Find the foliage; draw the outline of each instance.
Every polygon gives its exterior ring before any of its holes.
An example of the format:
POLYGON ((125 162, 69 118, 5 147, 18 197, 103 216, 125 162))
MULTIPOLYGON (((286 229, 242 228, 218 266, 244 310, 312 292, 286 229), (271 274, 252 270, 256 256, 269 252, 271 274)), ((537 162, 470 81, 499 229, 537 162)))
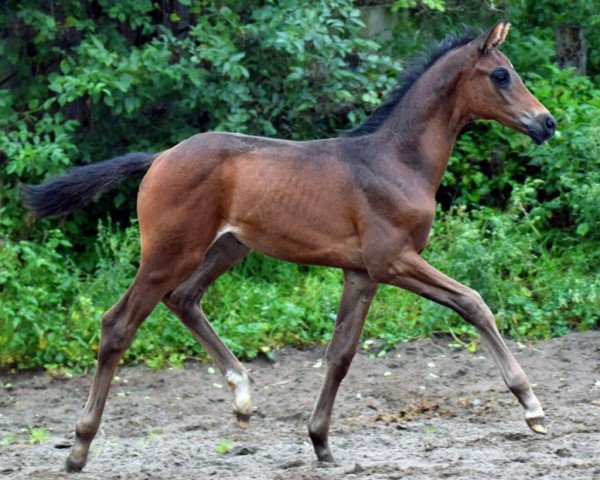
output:
POLYGON ((586 43, 588 47, 588 72, 591 77, 600 77, 600 56, 594 53, 600 49, 600 2, 596 0, 578 0, 566 3, 560 0, 511 0, 482 2, 478 0, 451 0, 427 2, 418 2, 414 0, 398 0, 393 4, 401 18, 394 25, 389 47, 394 57, 407 58, 407 54, 418 52, 425 45, 466 24, 483 29, 490 28, 497 20, 508 19, 512 25, 508 43, 503 49, 510 52, 514 64, 522 59, 527 65, 528 70, 534 70, 545 65, 554 59, 555 29, 563 25, 577 25, 584 28, 586 43), (514 55, 516 50, 520 50, 520 54, 514 55))
MULTIPOLYGON (((20 205, 17 182, 36 182, 76 164, 92 162, 130 150, 161 150, 199 131, 215 129, 300 139, 329 136, 360 121, 393 83, 402 63, 389 58, 403 58, 466 21, 487 28, 499 15, 486 1, 394 1, 398 19, 392 43, 385 48, 364 36, 359 12, 351 0, 226 2, 202 1, 99 0, 95 2, 10 0, 0 7, 0 342, 0 366, 43 367, 57 373, 93 366, 99 342, 100 318, 127 288, 137 269, 139 257, 138 231, 133 215, 135 183, 65 219, 32 222, 20 205)), ((556 116, 560 130, 551 142, 536 148, 527 137, 494 123, 477 123, 460 137, 438 196, 441 206, 426 256, 434 266, 480 291, 497 316, 501 331, 516 337, 544 338, 598 325, 600 279, 597 274, 600 213, 600 90, 594 80, 600 67, 590 59, 590 78, 553 68, 554 26, 566 8, 541 11, 555 1, 499 3, 515 24, 503 48, 532 91, 556 116)), ((248 359, 288 344, 304 346, 329 340, 341 291, 340 271, 286 264, 252 254, 210 288, 202 305, 213 325, 235 354, 248 359)), ((475 332, 451 311, 390 287, 381 287, 366 325, 365 336, 381 339, 384 349, 402 340, 444 331, 471 337, 475 332)), ((141 328, 123 361, 144 362, 153 367, 180 366, 186 358, 207 358, 198 343, 165 307, 160 305, 141 328)), ((595 17, 576 1, 572 16, 591 26, 595 17)), ((600 44, 597 31, 589 31, 590 49, 600 44)))
POLYGON ((391 10, 393 13, 397 13, 399 11, 403 9, 413 9, 420 5, 420 4, 427 8, 434 10, 437 10, 441 12, 445 11, 445 0, 424 0, 420 1, 414 0, 395 0, 392 5, 391 10))
POLYGON ((6 434, 0 441, 0 446, 8 446, 12 444, 15 440, 15 434, 6 434))
POLYGON ((512 0, 509 4, 512 4, 516 22, 525 22, 532 27, 545 30, 550 37, 554 34, 553 30, 561 26, 571 26, 576 25, 582 27, 585 32, 586 43, 588 47, 588 65, 590 76, 600 76, 600 59, 598 55, 593 53, 600 49, 600 31, 598 27, 600 23, 600 2, 596 0, 575 0, 569 3, 569 7, 565 8, 564 2, 557 0, 536 1, 532 0, 512 0))
POLYGON ((233 442, 227 439, 221 439, 217 444, 214 449, 215 452, 218 453, 222 454, 227 453, 232 449, 234 445, 233 442))
POLYGON ((28 431, 29 443, 33 445, 41 443, 47 440, 51 437, 51 433, 44 427, 37 427, 29 426, 28 431))

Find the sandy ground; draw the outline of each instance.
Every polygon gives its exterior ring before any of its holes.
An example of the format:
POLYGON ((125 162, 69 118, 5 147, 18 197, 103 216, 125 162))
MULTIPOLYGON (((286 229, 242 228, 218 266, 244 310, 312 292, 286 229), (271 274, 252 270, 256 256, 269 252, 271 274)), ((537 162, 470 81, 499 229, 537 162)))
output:
POLYGON ((275 364, 262 359, 248 364, 254 380, 254 401, 257 410, 249 430, 239 430, 230 411, 230 393, 221 377, 208 365, 192 362, 183 369, 154 372, 142 366, 120 368, 85 472, 67 475, 62 467, 72 441, 74 424, 87 397, 91 376, 79 376, 67 380, 52 378, 43 373, 3 376, 4 388, 0 388, 0 478, 69 479, 319 479, 422 479, 443 478, 476 479, 600 479, 600 331, 573 334, 532 346, 509 343, 530 378, 548 416, 549 436, 537 436, 526 427, 519 404, 505 387, 495 366, 484 349, 474 354, 449 348, 445 337, 406 343, 379 359, 361 349, 338 395, 330 439, 335 464, 317 463, 305 428, 324 372, 322 346, 306 351, 287 349, 277 352, 275 364), (30 427, 45 427, 51 437, 35 445, 30 444, 30 427))

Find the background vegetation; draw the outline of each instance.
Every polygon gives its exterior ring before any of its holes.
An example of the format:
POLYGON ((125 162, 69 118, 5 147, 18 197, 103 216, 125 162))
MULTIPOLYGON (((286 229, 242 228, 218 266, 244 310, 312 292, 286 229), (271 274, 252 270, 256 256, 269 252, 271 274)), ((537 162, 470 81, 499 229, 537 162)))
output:
MULTIPOLYGON (((599 313, 600 135, 600 6, 598 1, 518 0, 491 2, 447 0, 400 0, 385 2, 258 0, 250 2, 203 0, 6 0, 0 10, 0 367, 83 370, 95 362, 101 314, 120 297, 136 272, 139 250, 134 210, 136 182, 66 218, 33 222, 20 205, 18 182, 37 183, 74 165, 99 161, 131 150, 158 151, 203 130, 226 130, 298 140, 330 136, 353 125, 375 107, 412 54, 466 22, 485 29, 507 15, 514 25, 504 49, 530 88, 556 117, 560 128, 552 142, 537 148, 528 138, 493 123, 479 123, 460 137, 439 195, 439 212, 427 257, 436 267, 480 291, 495 313, 502 331, 516 337, 543 338, 596 327, 599 313), (554 67, 554 29, 567 21, 586 27, 588 77, 554 67), (374 34, 362 22, 369 8, 385 9, 391 31, 374 34)), ((329 339, 340 293, 340 271, 287 264, 252 254, 208 292, 204 307, 215 327, 237 355, 249 358, 285 344, 304 345, 329 339)), ((383 349, 401 340, 448 331, 469 343, 474 331, 448 310, 392 288, 381 288, 366 325, 365 336, 378 338, 383 349)), ((150 366, 178 365, 186 358, 206 355, 185 328, 161 306, 142 327, 124 360, 147 362, 150 366)))

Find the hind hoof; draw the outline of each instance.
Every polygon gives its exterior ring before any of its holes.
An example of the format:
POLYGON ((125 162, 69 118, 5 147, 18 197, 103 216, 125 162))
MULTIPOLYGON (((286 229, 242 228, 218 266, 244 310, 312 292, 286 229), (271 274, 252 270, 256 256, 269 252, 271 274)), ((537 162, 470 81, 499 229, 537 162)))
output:
POLYGON ((313 445, 314 447, 315 453, 319 462, 333 463, 334 459, 330 450, 328 446, 326 445, 313 445))
POLYGON ((322 450, 316 451, 317 457, 319 462, 333 463, 334 459, 329 449, 326 449, 322 450))
POLYGON ((309 429, 309 436, 313 445, 314 450, 316 455, 319 462, 324 462, 333 463, 334 459, 329 448, 327 439, 315 433, 311 433, 309 429))
POLYGON ((250 421, 251 415, 238 412, 235 412, 237 425, 242 429, 246 429, 250 428, 250 421))
POLYGON ((545 435, 548 433, 546 426, 546 422, 545 417, 535 417, 531 418, 526 418, 527 424, 531 430, 538 434, 545 435))

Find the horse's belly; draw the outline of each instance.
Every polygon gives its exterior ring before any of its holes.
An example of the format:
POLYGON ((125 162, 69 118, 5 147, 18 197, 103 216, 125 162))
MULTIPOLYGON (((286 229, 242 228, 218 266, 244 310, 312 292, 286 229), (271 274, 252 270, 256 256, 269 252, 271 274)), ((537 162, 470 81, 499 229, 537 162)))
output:
POLYGON ((292 231, 286 232, 282 231, 274 232, 265 231, 257 232, 250 229, 241 228, 232 230, 233 235, 241 242, 250 248, 264 254, 281 260, 304 264, 321 265, 349 269, 362 270, 364 266, 360 244, 357 237, 342 238, 336 237, 327 237, 320 235, 316 232, 309 232, 297 235, 292 231))

